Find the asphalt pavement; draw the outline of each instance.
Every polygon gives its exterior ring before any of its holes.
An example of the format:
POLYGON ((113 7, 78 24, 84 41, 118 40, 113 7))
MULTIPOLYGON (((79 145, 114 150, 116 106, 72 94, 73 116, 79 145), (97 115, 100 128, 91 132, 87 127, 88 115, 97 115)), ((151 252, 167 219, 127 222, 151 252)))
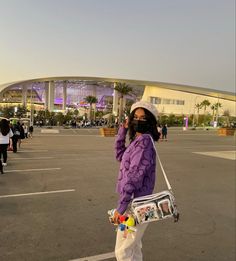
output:
MULTIPOLYGON (((18 153, 9 152, 8 166, 4 168, 6 175, 0 175, 0 261, 54 261, 85 260, 106 260, 115 261, 112 257, 115 243, 115 229, 108 221, 107 210, 116 207, 117 198, 115 187, 119 166, 114 157, 114 137, 100 137, 98 129, 59 129, 58 133, 41 132, 41 128, 35 128, 33 139, 24 139, 18 153)), ((143 252, 145 261, 235 261, 235 137, 218 137, 215 131, 171 129, 170 127, 167 141, 157 142, 156 147, 175 194, 180 215, 180 220, 177 224, 170 220, 151 223, 146 232, 143 239, 143 252)), ((158 165, 157 174, 156 192, 167 188, 158 165)))

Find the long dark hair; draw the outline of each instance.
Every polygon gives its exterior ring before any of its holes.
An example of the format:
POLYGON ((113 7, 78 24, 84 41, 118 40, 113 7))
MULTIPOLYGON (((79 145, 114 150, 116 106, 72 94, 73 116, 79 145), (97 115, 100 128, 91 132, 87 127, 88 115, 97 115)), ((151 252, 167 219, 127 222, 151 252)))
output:
MULTIPOLYGON (((160 135, 157 130, 157 121, 154 116, 151 112, 144 108, 141 109, 143 109, 145 113, 145 117, 147 121, 147 124, 149 124, 150 128, 148 132, 152 137, 154 141, 158 141, 160 135)), ((135 113, 135 112, 138 108, 137 107, 134 111, 133 110, 129 116, 129 124, 128 122, 129 136, 130 142, 131 142, 135 139, 136 135, 136 131, 134 129, 133 121, 135 113)))
POLYGON ((6 119, 2 119, 0 122, 0 132, 1 132, 3 136, 5 136, 9 133, 10 129, 9 123, 6 119))

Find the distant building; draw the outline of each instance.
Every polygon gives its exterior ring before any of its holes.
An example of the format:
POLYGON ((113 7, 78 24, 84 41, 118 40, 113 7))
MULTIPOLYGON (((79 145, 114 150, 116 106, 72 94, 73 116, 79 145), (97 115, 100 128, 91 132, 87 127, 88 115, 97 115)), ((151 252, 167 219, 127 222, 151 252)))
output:
MULTIPOLYGON (((221 116, 224 111, 228 111, 231 116, 236 116, 236 98, 235 93, 190 86, 168 83, 133 80, 90 77, 52 77, 48 78, 43 78, 20 81, 0 85, 0 106, 13 103, 21 104, 25 106, 33 104, 36 109, 44 108, 50 111, 65 111, 68 107, 77 108, 82 108, 87 106, 83 99, 90 94, 98 98, 97 109, 113 108, 113 114, 117 115, 118 107, 118 94, 114 89, 115 82, 124 82, 131 86, 134 90, 134 94, 125 98, 135 101, 140 99, 152 102, 157 108, 160 114, 190 115, 197 113, 196 105, 201 103, 204 100, 208 100, 212 105, 218 103, 222 104, 218 112, 221 116)), ((206 108, 206 112, 212 113, 211 106, 206 108)), ((204 113, 202 108, 200 113, 204 113)))
MULTIPOLYGON (((219 115, 222 115, 227 109, 231 116, 236 116, 236 98, 235 94, 227 92, 208 89, 193 87, 186 86, 172 85, 162 86, 161 84, 158 86, 151 86, 149 85, 145 86, 145 90, 142 99, 149 101, 156 105, 159 113, 164 114, 187 115, 196 114, 197 110, 196 105, 201 103, 202 101, 207 100, 212 104, 206 108, 206 113, 212 113, 211 105, 218 103, 222 104, 218 111, 219 115)), ((201 114, 203 114, 203 107, 200 111, 201 114)))

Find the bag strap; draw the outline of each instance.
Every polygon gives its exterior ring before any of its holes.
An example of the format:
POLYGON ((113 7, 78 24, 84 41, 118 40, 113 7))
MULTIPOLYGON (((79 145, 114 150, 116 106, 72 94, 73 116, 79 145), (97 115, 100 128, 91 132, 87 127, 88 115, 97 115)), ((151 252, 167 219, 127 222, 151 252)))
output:
MULTIPOLYGON (((155 149, 158 160, 160 164, 161 169, 166 183, 169 191, 170 191, 171 194, 173 194, 171 186, 169 182, 166 174, 162 164, 159 156, 156 149, 152 136, 150 135, 153 145, 154 149, 155 149)), ((178 213, 174 197, 173 199, 173 203, 175 207, 174 210, 174 222, 178 222, 179 218, 179 213, 178 213)))
POLYGON ((157 155, 158 160, 160 164, 161 169, 166 183, 168 188, 168 190, 172 191, 172 189, 166 174, 162 164, 159 156, 157 152, 156 156, 157 155))
POLYGON ((154 149, 155 149, 157 158, 160 164, 160 165, 162 172, 163 175, 168 188, 168 191, 169 189, 172 193, 172 188, 170 184, 164 169, 161 161, 159 156, 157 152, 157 150, 154 143, 152 136, 150 135, 153 145, 154 149))

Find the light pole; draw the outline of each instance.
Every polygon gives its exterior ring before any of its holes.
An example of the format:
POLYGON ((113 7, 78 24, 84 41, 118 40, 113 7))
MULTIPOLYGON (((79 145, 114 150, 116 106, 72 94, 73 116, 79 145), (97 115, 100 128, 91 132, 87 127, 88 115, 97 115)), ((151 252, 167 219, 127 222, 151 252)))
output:
POLYGON ((32 98, 33 94, 32 96, 33 90, 33 85, 31 85, 31 89, 30 104, 30 126, 33 126, 33 120, 34 114, 32 100, 32 98))
POLYGON ((194 100, 194 108, 193 117, 192 126, 194 129, 195 121, 195 111, 197 98, 201 97, 200 96, 196 96, 194 100))
POLYGON ((219 96, 218 94, 218 99, 216 111, 216 120, 215 127, 219 126, 218 125, 219 109, 219 96))

